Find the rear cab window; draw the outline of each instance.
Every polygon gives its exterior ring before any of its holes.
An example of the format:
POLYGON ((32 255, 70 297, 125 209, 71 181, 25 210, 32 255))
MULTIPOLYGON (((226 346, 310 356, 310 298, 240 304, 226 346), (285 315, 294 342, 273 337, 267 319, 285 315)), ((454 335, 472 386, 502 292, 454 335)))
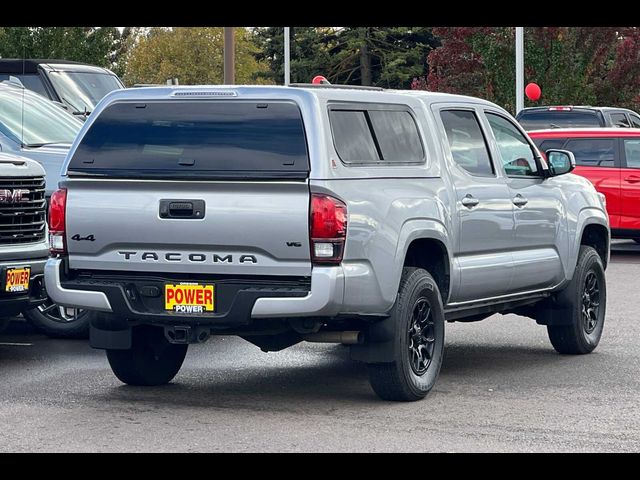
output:
POLYGON ((271 101, 217 100, 204 101, 180 100, 114 103, 102 111, 84 136, 69 163, 68 175, 102 175, 130 178, 145 178, 150 177, 192 179, 227 178, 307 178, 310 167, 304 125, 299 107, 292 101, 271 101))
POLYGON ((555 128, 590 127, 600 127, 604 125, 600 114, 594 111, 543 111, 525 111, 518 117, 518 121, 525 130, 533 130, 555 128))
POLYGON ((479 176, 495 176, 495 171, 490 156, 486 140, 475 112, 468 110, 447 109, 441 111, 440 116, 443 124, 453 160, 457 165, 472 175, 479 176))

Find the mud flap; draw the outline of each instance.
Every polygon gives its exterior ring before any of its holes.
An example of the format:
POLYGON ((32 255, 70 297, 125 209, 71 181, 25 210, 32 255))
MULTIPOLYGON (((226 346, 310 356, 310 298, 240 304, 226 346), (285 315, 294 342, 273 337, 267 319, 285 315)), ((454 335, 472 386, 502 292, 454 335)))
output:
POLYGON ((131 328, 112 331, 99 329, 91 325, 90 330, 90 347, 97 349, 122 350, 127 350, 131 348, 132 342, 131 328))
POLYGON ((560 305, 552 299, 548 299, 535 305, 535 319, 537 324, 551 326, 572 325, 572 316, 571 307, 562 306, 560 305))
POLYGON ((350 358, 353 360, 368 363, 389 363, 393 362, 395 358, 394 351, 396 342, 394 336, 395 328, 391 317, 387 317, 386 319, 370 324, 365 331, 365 340, 363 345, 350 345, 350 358))

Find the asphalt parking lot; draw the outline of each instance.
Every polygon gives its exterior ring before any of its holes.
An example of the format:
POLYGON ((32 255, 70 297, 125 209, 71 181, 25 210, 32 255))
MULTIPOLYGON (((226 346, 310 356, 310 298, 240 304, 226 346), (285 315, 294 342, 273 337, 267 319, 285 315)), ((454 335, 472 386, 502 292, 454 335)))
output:
POLYGON ((124 386, 112 375, 103 352, 90 349, 86 341, 52 340, 30 330, 25 324, 16 322, 0 338, 0 451, 42 451, 65 452, 108 451, 303 451, 319 452, 386 451, 640 451, 640 294, 640 247, 630 242, 616 243, 608 272, 608 308, 603 338, 596 352, 581 357, 559 356, 551 347, 544 328, 521 316, 495 316, 483 322, 447 324, 446 354, 440 378, 432 393, 422 402, 400 404, 380 401, 369 387, 365 365, 349 361, 347 347, 304 343, 279 353, 263 354, 257 347, 233 337, 217 337, 205 344, 190 347, 185 364, 171 386, 146 388, 124 386))

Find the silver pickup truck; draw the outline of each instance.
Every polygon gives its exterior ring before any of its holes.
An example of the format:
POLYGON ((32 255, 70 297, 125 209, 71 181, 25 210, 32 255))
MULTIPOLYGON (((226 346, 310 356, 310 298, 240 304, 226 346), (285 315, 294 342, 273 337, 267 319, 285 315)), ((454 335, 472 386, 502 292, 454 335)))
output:
POLYGON ((13 154, 0 153, 0 330, 6 325, 11 317, 26 309, 35 307, 47 300, 43 286, 44 267, 49 254, 46 232, 45 170, 36 162, 13 154))
POLYGON ((46 265, 46 289, 59 304, 99 311, 91 327, 91 346, 104 349, 116 377, 131 385, 156 385, 170 382, 181 367, 189 343, 203 342, 211 335, 238 335, 266 351, 277 351, 302 341, 350 344, 352 359, 367 362, 373 389, 381 398, 408 401, 424 397, 435 384, 443 358, 445 321, 477 321, 496 313, 516 312, 546 326, 553 347, 562 354, 583 354, 594 350, 602 334, 606 304, 605 269, 609 259, 610 234, 604 200, 587 180, 571 174, 575 160, 570 152, 549 149, 543 156, 507 111, 485 100, 448 94, 349 88, 326 85, 294 85, 287 87, 165 87, 115 91, 103 99, 80 131, 64 166, 60 189, 51 197, 50 222, 52 257, 46 265))

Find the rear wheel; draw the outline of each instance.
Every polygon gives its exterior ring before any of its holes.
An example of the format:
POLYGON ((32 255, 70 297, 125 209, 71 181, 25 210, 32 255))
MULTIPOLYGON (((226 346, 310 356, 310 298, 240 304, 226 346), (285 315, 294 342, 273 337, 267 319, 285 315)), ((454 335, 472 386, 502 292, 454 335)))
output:
POLYGON ((403 401, 414 401, 425 397, 435 384, 442 364, 444 345, 444 313, 438 286, 430 274, 423 269, 406 267, 403 272, 398 295, 391 316, 395 327, 394 350, 395 359, 392 363, 372 364, 368 365, 371 386, 378 396, 386 400, 403 401))
POLYGON ((45 303, 31 309, 22 312, 23 316, 36 328, 51 337, 56 338, 88 338, 91 318, 95 313, 91 311, 87 310, 65 307, 55 304, 50 298, 45 303))
POLYGON ((603 264, 601 258, 592 247, 581 246, 575 273, 573 279, 558 296, 557 301, 562 305, 566 306, 567 314, 570 318, 568 325, 547 326, 548 334, 551 342, 556 351, 562 354, 584 354, 589 353, 597 347, 603 331, 606 307, 606 283, 603 264))
POLYGON ((165 339, 163 328, 147 326, 140 326, 132 328, 132 345, 130 350, 106 350, 108 361, 116 377, 124 383, 131 385, 144 386, 162 385, 171 381, 180 370, 188 349, 188 344, 172 344, 165 339))

